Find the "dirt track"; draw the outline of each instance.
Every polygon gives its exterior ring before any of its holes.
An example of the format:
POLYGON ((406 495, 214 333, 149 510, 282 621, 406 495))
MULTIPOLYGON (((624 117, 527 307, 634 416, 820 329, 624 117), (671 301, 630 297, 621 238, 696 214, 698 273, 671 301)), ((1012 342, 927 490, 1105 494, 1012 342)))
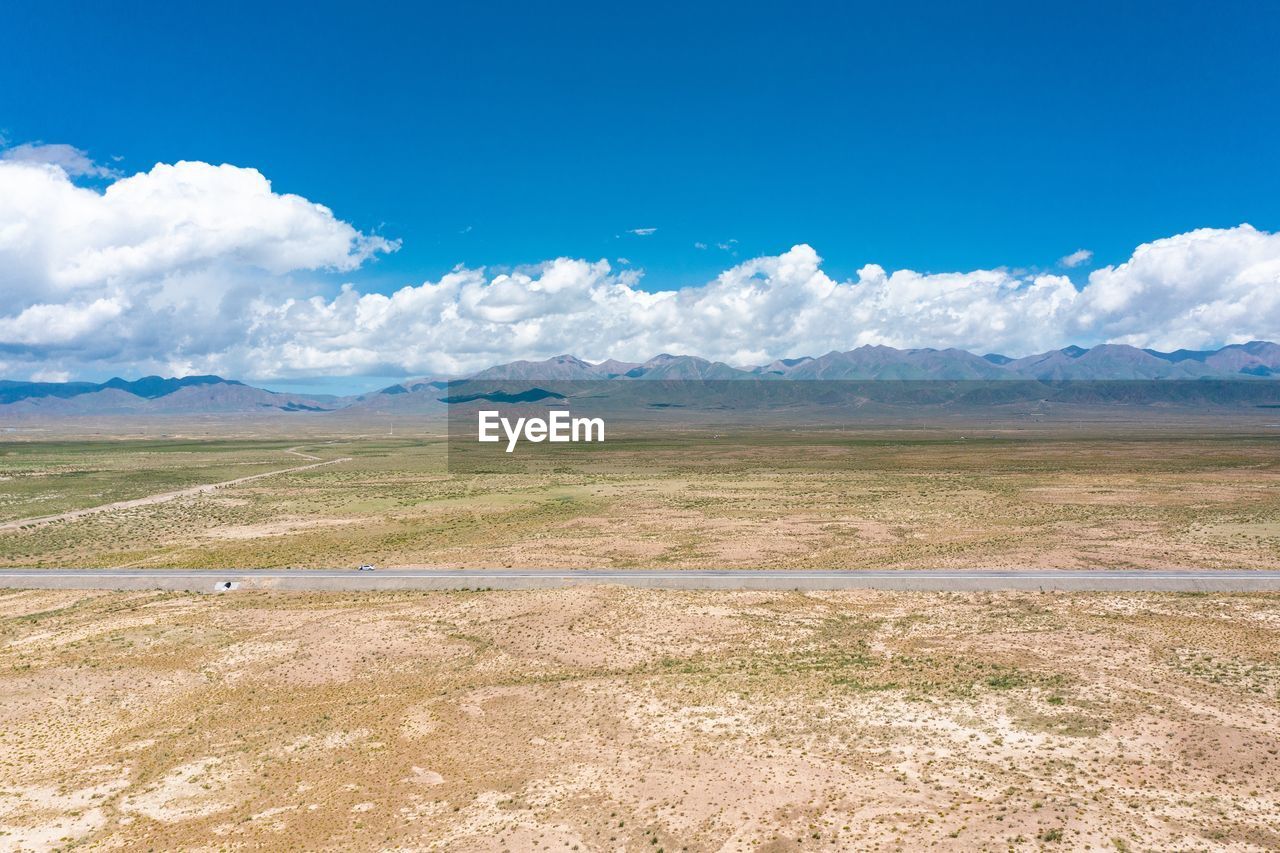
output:
MULTIPOLYGON (((203 484, 163 493, 81 509, 53 515, 21 519, 0 523, 0 532, 6 532, 28 527, 78 519, 87 516, 117 510, 155 505, 184 497, 192 496, 269 477, 306 470, 339 463, 351 461, 352 457, 342 457, 299 466, 251 475, 211 484, 203 484)), ((286 452, 312 459, 318 458, 291 449, 286 452)))

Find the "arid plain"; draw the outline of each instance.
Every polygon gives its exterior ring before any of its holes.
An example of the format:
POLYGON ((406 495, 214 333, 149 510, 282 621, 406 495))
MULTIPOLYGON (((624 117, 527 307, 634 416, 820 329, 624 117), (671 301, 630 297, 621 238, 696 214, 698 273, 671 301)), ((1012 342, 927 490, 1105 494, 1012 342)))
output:
POLYGON ((1233 431, 1180 426, 1083 429, 977 427, 810 432, 754 431, 747 441, 705 430, 672 440, 620 437, 594 456, 566 464, 495 467, 476 473, 451 472, 445 443, 438 431, 371 434, 358 429, 262 437, 262 430, 208 430, 176 423, 168 435, 51 438, 26 432, 0 445, 0 566, 353 567, 361 562, 410 567, 620 568, 1274 568, 1280 550, 1280 430, 1257 421, 1233 431), (78 516, 84 510, 123 502, 133 504, 78 516))
POLYGON ((0 845, 7 849, 242 850, 916 850, 921 849, 1272 850, 1280 843, 1280 597, 1207 595, 669 592, 599 588, 536 592, 217 595, 59 591, 11 592, 0 599, 0 845))
MULTIPOLYGON (((0 591, 0 846, 7 849, 762 850, 815 849, 1276 849, 1280 837, 1280 598, 1275 595, 684 592, 603 587, 529 592, 175 594, 142 592, 0 591)), ((999 427, 759 434, 747 444, 704 433, 678 445, 622 436, 606 460, 473 474, 451 469, 438 431, 311 428, 269 438, 258 426, 186 423, 99 435, 14 432, 0 448, 0 562, 8 566, 269 567, 439 566, 738 568, 1275 568, 1280 550, 1280 464, 1273 435, 1261 422, 1233 432, 1172 426, 1091 432, 999 427)))

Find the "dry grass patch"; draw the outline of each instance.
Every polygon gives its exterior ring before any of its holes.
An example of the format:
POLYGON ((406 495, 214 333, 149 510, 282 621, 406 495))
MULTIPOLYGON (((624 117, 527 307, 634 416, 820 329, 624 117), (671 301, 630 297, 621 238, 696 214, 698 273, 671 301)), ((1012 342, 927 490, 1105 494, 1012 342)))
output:
POLYGON ((1275 692, 1280 649, 1280 598, 1262 595, 671 592, 584 588, 535 592, 205 595, 26 592, 0 597, 0 845, 15 849, 193 849, 203 845, 230 849, 579 850, 942 849, 1272 849, 1280 843, 1280 705, 1275 692))

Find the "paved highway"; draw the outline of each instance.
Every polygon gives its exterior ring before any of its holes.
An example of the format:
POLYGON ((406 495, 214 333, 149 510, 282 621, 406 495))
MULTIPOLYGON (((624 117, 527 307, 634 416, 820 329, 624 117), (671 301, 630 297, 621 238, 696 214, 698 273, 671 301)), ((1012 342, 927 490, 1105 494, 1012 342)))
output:
POLYGON ((1161 591, 1236 592, 1280 591, 1280 571, 1185 571, 1163 570, 1105 571, 979 571, 933 570, 871 571, 749 570, 385 570, 370 572, 350 570, 250 570, 82 569, 0 569, 0 588, 89 589, 155 589, 201 591, 234 591, 255 589, 298 590, 515 589, 559 588, 608 584, 668 589, 733 589, 810 590, 877 589, 954 591, 1015 589, 1026 590, 1161 591))

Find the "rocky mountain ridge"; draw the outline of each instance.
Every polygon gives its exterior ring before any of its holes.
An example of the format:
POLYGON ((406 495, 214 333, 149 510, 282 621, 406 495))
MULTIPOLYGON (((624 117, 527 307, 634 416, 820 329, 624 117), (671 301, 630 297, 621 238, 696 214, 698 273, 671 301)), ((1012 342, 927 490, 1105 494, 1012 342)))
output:
MULTIPOLYGON (((985 381, 1008 379, 1041 381, 1180 380, 1266 380, 1280 377, 1280 345, 1262 340, 1204 351, 1182 350, 1168 352, 1111 344, 1085 348, 1073 346, 1016 359, 993 352, 980 356, 961 349, 901 348, 869 345, 814 357, 784 358, 759 366, 738 366, 688 355, 660 354, 644 362, 605 361, 595 364, 566 354, 539 361, 522 360, 494 366, 460 379, 480 382, 573 381, 688 381, 733 380, 778 381, 850 380, 985 381)), ((342 397, 271 392, 236 380, 207 375, 176 378, 149 376, 133 381, 117 378, 101 383, 0 381, 0 414, 23 415, 164 414, 368 411, 411 411, 437 408, 450 385, 446 378, 427 378, 407 381, 356 396, 342 397)))

